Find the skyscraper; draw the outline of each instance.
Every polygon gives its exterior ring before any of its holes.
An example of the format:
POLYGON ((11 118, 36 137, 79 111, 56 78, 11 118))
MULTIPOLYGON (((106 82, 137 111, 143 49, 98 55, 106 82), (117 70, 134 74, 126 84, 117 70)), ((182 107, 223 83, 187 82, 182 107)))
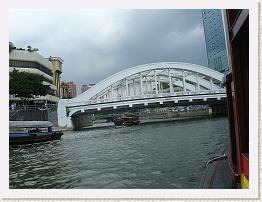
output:
POLYGON ((229 70, 228 63, 228 59, 225 40, 224 28, 223 23, 222 14, 221 10, 217 9, 204 9, 200 12, 202 12, 203 25, 204 29, 205 38, 207 54, 208 62, 208 67, 212 69, 216 70, 222 73, 227 73, 229 70))

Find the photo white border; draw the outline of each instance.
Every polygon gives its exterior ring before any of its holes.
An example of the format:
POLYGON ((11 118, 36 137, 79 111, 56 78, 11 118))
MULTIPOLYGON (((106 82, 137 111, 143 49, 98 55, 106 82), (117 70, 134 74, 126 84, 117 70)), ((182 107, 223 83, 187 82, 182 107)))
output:
POLYGON ((219 0, 215 1, 209 0, 187 0, 183 1, 179 0, 163 0, 155 2, 148 0, 137 0, 129 1, 113 0, 109 1, 103 0, 90 1, 78 0, 71 1, 53 0, 46 0, 41 2, 30 0, 15 0, 0 3, 0 24, 1 22, 0 53, 1 57, 0 64, 2 76, 0 80, 2 88, 2 93, 0 101, 0 109, 1 113, 0 126, 1 169, 0 176, 0 197, 9 198, 98 198, 136 198, 157 198, 161 199, 176 198, 203 198, 207 199, 216 198, 243 198, 258 198, 258 118, 258 1, 252 0, 219 0), (221 8, 234 9, 249 9, 250 57, 250 79, 249 77, 250 100, 249 121, 250 125, 249 129, 250 151, 249 157, 250 165, 250 175, 249 180, 250 184, 250 188, 246 190, 242 189, 231 189, 227 190, 223 189, 133 189, 9 189, 9 161, 8 136, 6 135, 9 131, 8 124, 9 81, 8 82, 9 66, 8 44, 9 40, 8 17, 10 9, 84 9, 92 8, 115 9, 183 9, 221 8))

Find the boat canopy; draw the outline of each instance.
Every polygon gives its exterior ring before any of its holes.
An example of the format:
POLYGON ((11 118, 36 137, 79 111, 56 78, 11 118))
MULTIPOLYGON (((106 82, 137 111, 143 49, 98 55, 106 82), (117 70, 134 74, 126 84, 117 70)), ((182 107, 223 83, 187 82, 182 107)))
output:
POLYGON ((35 128, 52 127, 53 125, 53 123, 48 121, 9 121, 9 128, 35 128))

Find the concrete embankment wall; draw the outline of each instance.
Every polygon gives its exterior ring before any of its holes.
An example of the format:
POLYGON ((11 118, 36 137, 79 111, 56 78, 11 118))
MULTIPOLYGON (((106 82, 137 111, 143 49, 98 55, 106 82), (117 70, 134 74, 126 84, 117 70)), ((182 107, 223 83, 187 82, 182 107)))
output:
POLYGON ((204 116, 208 116, 209 114, 209 110, 207 109, 203 109, 205 110, 191 111, 182 111, 177 113, 177 117, 189 117, 204 116))
POLYGON ((139 114, 140 118, 140 120, 157 119, 173 118, 188 117, 192 117, 201 116, 201 117, 205 116, 209 116, 209 110, 207 109, 201 109, 203 110, 189 111, 184 111, 174 112, 170 112, 162 113, 164 112, 154 113, 141 113, 139 114))
POLYGON ((47 111, 45 110, 32 110, 30 111, 17 111, 14 115, 9 118, 12 121, 47 121, 48 119, 47 111))
POLYGON ((53 110, 20 110, 14 111, 9 113, 9 120, 12 121, 49 121, 53 123, 56 127, 58 123, 57 118, 57 113, 55 109, 53 110))

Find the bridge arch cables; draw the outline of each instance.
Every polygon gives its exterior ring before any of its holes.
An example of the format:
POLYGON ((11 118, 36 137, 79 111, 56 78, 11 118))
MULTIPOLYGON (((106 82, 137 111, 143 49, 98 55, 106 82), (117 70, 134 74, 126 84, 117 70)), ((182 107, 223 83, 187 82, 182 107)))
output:
POLYGON ((109 102, 114 100, 131 99, 140 98, 146 96, 152 96, 164 94, 172 94, 179 95, 189 93, 205 93, 209 91, 216 91, 223 90, 222 81, 224 75, 223 74, 209 68, 193 64, 172 62, 162 62, 160 63, 154 63, 137 66, 119 72, 105 79, 98 83, 90 89, 75 98, 71 99, 71 103, 82 102, 90 103, 101 102, 109 102))

